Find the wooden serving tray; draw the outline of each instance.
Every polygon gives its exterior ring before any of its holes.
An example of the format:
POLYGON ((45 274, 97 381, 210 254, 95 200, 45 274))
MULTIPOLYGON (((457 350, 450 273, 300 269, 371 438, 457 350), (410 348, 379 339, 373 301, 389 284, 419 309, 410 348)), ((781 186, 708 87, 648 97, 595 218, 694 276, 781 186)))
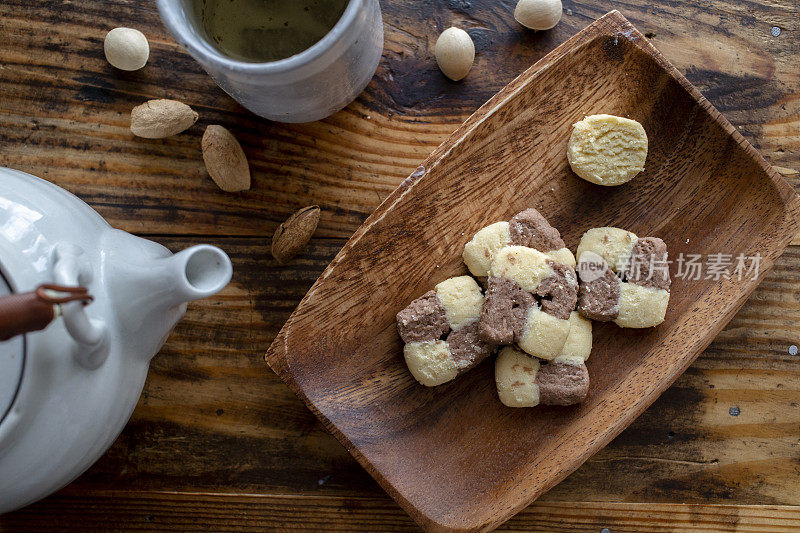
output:
POLYGON ((481 530, 499 525, 569 474, 634 421, 692 362, 737 311, 797 231, 800 198, 731 125, 625 18, 615 11, 604 16, 541 60, 493 97, 452 134, 360 227, 308 292, 268 350, 267 362, 396 501, 427 530, 481 530), (638 331, 595 322, 593 353, 587 364, 591 378, 590 394, 581 406, 508 409, 497 400, 491 360, 452 382, 432 389, 417 384, 405 367, 394 317, 407 303, 448 277, 466 273, 460 252, 475 230, 532 206, 539 208, 574 250, 583 231, 596 226, 620 226, 643 236, 663 237, 673 260, 684 254, 761 256, 758 278, 683 279, 672 264, 672 296, 665 322, 657 328, 638 331), (646 171, 624 186, 605 188, 582 181, 570 171, 564 152, 573 123, 594 112, 628 116, 644 124, 650 143, 646 171))

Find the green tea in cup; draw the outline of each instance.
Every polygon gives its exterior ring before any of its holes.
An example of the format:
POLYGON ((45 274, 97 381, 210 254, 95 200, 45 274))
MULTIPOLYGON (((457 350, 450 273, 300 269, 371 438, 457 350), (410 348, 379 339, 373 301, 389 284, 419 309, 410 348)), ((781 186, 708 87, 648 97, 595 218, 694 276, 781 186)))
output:
POLYGON ((234 59, 251 62, 269 62, 284 59, 308 49, 325 36, 341 17, 348 4, 348 0, 195 0, 195 13, 202 21, 202 26, 210 42, 216 46, 220 52, 234 59))

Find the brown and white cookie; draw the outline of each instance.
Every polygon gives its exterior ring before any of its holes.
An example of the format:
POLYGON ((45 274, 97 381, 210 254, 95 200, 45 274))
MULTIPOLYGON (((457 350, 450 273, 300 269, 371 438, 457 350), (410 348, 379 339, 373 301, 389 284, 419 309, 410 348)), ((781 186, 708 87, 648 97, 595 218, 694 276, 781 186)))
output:
POLYGON ((507 222, 497 222, 479 230, 465 246, 462 256, 471 273, 477 277, 482 278, 487 276, 494 256, 504 247, 512 245, 529 247, 541 251, 556 261, 574 268, 575 264, 575 258, 570 250, 566 246, 560 235, 536 209, 530 208, 517 214, 507 222))
POLYGON ((480 338, 488 343, 499 345, 516 344, 528 353, 543 359, 551 360, 560 355, 569 335, 571 314, 577 302, 578 282, 573 268, 553 260, 542 252, 529 247, 512 245, 504 247, 495 254, 488 273, 486 296, 481 313, 479 327, 480 338))
POLYGON ((499 398, 504 405, 511 407, 532 407, 540 404, 547 405, 572 405, 580 402, 587 396, 589 385, 589 376, 586 366, 582 363, 553 361, 542 365, 538 360, 521 351, 509 346, 501 349, 495 364, 495 377, 499 398))
POLYGON ((413 301, 404 309, 398 313, 396 319, 399 333, 405 344, 404 355, 407 366, 417 381, 426 386, 435 386, 449 381, 478 364, 492 353, 494 346, 480 339, 478 335, 479 320, 484 298, 480 288, 474 279, 469 276, 461 276, 448 279, 436 285, 434 289, 413 301))
POLYGON ((671 282, 668 268, 666 244, 660 239, 653 237, 638 238, 635 234, 619 228, 606 227, 591 229, 583 235, 577 251, 580 286, 578 297, 578 311, 585 317, 599 321, 613 321, 621 327, 642 328, 655 326, 663 322, 668 306, 671 282))

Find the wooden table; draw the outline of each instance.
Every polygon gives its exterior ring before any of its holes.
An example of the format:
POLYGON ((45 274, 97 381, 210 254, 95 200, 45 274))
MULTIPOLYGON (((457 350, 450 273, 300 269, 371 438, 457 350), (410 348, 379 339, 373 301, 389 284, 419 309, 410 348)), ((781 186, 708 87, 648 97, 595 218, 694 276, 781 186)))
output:
MULTIPOLYGON (((383 0, 386 37, 384 56, 375 78, 357 102, 325 121, 302 125, 279 125, 254 117, 227 97, 162 28, 153 3, 130 0, 100 1, 10 0, 0 5, 0 163, 47 178, 86 200, 114 225, 178 249, 200 241, 225 248, 234 262, 234 281, 217 297, 194 304, 153 363, 144 392, 127 428, 105 456, 78 480, 49 499, 0 518, 0 530, 67 529, 270 529, 412 530, 416 527, 264 363, 263 352, 312 282, 366 216, 465 118, 496 91, 561 42, 610 9, 619 8, 716 105, 791 183, 800 189, 800 5, 794 0, 689 2, 634 0, 625 3, 564 0, 565 16, 554 30, 540 34, 522 30, 512 19, 513 0, 383 0), (253 189, 244 193, 222 193, 206 175, 200 153, 200 138, 206 124, 226 125, 241 140, 253 168, 253 189), (175 98, 189 103, 202 117, 188 132, 162 142, 134 138, 127 129, 129 109, 149 98, 175 98), (297 208, 314 203, 322 207, 322 221, 306 255, 281 267, 269 255, 269 240, 277 224, 297 208), (437 70, 431 52, 438 32, 453 24, 468 28, 478 51, 473 72, 461 83, 448 82, 437 70), (104 32, 115 26, 134 26, 149 35, 151 62, 140 72, 124 73, 109 67, 102 55, 104 32)), ((800 337, 800 238, 796 240, 729 326, 687 372, 653 406, 609 446, 504 527, 556 531, 658 531, 708 528, 735 531, 800 529, 800 356, 788 352, 800 337)))

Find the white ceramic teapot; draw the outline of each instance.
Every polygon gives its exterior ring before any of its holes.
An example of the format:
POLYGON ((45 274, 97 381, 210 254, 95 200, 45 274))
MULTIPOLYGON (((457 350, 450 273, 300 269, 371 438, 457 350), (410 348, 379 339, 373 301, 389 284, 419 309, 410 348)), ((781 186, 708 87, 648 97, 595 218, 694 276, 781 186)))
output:
MULTIPOLYGON (((56 317, 45 329, 0 341, 0 513, 16 509, 45 496, 71 482, 101 456, 119 434, 132 413, 142 389, 151 357, 159 350, 191 300, 211 296, 226 286, 232 275, 231 261, 221 249, 206 245, 195 246, 173 255, 163 246, 112 228, 88 205, 61 188, 23 172, 0 168, 0 303, 27 298, 21 295, 44 284, 86 288, 71 291, 39 289, 39 310, 50 310, 50 316, 38 326, 24 330, 39 329, 56 317)), ((5 326, 23 316, 6 313, 5 326)))

